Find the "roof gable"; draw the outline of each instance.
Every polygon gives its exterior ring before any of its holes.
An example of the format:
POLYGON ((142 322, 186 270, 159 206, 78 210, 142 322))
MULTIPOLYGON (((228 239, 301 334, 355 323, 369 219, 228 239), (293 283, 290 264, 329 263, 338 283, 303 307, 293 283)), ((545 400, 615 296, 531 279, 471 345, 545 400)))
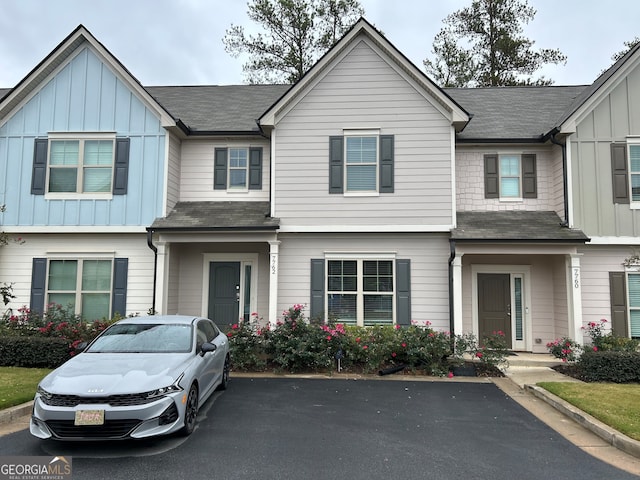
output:
POLYGON ((638 43, 608 69, 599 76, 594 82, 583 91, 567 109, 559 120, 557 126, 561 133, 573 133, 576 129, 576 125, 580 118, 597 106, 603 98, 611 92, 620 81, 624 78, 634 69, 640 65, 640 43, 638 43))
POLYGON ((25 102, 35 94, 47 80, 71 60, 78 51, 88 45, 103 63, 107 64, 111 69, 131 90, 135 92, 147 107, 158 114, 164 127, 176 126, 176 122, 170 114, 151 96, 134 76, 82 25, 80 25, 68 36, 46 57, 13 88, 5 95, 0 97, 0 124, 25 102))
POLYGON ((342 39, 338 42, 292 87, 260 117, 259 122, 262 127, 273 127, 277 122, 278 118, 289 110, 304 96, 305 92, 312 88, 338 63, 354 48, 363 40, 372 48, 400 74, 410 82, 446 116, 457 129, 462 129, 470 119, 468 113, 412 63, 376 29, 362 17, 342 39))

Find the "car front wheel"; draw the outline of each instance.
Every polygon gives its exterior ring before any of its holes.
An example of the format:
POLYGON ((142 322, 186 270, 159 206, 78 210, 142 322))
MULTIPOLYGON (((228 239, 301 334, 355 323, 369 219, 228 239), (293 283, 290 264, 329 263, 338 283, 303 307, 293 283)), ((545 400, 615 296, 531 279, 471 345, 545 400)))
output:
POLYGON ((223 368, 222 377, 221 382, 218 388, 220 390, 226 390, 228 386, 229 379, 230 365, 230 359, 229 355, 226 356, 223 368))
POLYGON ((184 421, 184 425, 180 433, 183 435, 189 435, 193 432, 195 428, 197 415, 198 411, 198 389, 196 385, 192 384, 189 390, 185 408, 184 421))

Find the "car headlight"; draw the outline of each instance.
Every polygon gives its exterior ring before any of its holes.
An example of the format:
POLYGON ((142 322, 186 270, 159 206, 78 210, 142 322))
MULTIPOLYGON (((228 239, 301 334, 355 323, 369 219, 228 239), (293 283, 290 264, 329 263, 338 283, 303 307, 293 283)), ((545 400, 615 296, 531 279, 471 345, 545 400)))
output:
POLYGON ((184 373, 178 377, 178 378, 174 383, 168 386, 156 389, 147 393, 147 398, 152 399, 150 398, 155 398, 164 396, 173 393, 178 392, 184 389, 178 384, 182 380, 184 373))
POLYGON ((53 395, 49 392, 45 390, 41 387, 38 384, 37 390, 37 394, 48 400, 50 400, 51 399, 53 395))

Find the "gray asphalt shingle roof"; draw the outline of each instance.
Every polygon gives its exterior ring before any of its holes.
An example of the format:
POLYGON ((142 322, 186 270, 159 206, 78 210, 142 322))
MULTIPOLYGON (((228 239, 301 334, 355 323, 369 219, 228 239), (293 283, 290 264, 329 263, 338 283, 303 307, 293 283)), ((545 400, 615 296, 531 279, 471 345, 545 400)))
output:
POLYGON ((233 85, 229 86, 168 86, 144 87, 177 120, 181 120, 193 133, 202 132, 260 132, 256 120, 289 89, 291 85, 233 85))
POLYGON ((457 135, 458 141, 483 140, 537 140, 556 126, 566 110, 587 87, 583 86, 522 86, 520 87, 458 88, 449 88, 444 91, 465 108, 473 117, 464 130, 457 135))
POLYGON ((484 241, 533 242, 542 242, 583 243, 590 240, 582 231, 568 228, 561 225, 561 220, 555 212, 549 211, 498 211, 494 212, 480 211, 457 212, 457 227, 452 232, 452 239, 458 241, 469 241, 480 242, 484 241))
POLYGON ((220 202, 179 202, 166 217, 156 219, 150 227, 155 230, 201 230, 205 231, 216 230, 276 230, 279 225, 279 220, 269 216, 270 210, 269 202, 226 201, 220 202))

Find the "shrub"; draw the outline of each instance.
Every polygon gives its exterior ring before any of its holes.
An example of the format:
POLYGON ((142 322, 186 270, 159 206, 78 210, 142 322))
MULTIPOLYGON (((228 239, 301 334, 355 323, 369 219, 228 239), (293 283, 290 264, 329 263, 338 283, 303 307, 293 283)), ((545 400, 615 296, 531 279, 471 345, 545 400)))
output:
POLYGON ((56 368, 70 358, 69 347, 68 341, 61 338, 46 338, 34 336, 15 336, 11 337, 7 336, 0 336, 0 365, 5 366, 10 366, 34 368, 56 368))
POLYGON ((561 339, 557 339, 552 342, 547 343, 546 347, 551 354, 564 362, 576 362, 582 351, 582 346, 577 343, 573 340, 567 337, 562 337, 561 339))
POLYGON ((454 354, 452 359, 454 364, 460 365, 464 363, 465 357, 480 363, 485 371, 491 368, 497 368, 508 363, 507 356, 509 352, 505 334, 501 331, 494 331, 480 341, 471 333, 456 335, 454 339, 454 354))
POLYGON ((605 327, 607 323, 607 319, 602 319, 598 322, 589 322, 586 327, 582 327, 587 333, 591 339, 591 350, 598 351, 622 351, 633 352, 638 350, 640 343, 638 340, 625 337, 621 337, 611 332, 604 333, 605 327))
POLYGON ((595 382, 608 382, 621 383, 640 382, 640 353, 636 352, 618 351, 602 351, 586 350, 581 356, 577 363, 577 366, 581 374, 586 381, 595 382))
POLYGON ((231 355, 231 365, 234 370, 239 371, 263 371, 266 367, 266 354, 264 349, 263 332, 267 332, 268 326, 261 329, 259 316, 254 313, 250 322, 240 322, 231 326, 231 330, 227 334, 229 340, 231 355))

